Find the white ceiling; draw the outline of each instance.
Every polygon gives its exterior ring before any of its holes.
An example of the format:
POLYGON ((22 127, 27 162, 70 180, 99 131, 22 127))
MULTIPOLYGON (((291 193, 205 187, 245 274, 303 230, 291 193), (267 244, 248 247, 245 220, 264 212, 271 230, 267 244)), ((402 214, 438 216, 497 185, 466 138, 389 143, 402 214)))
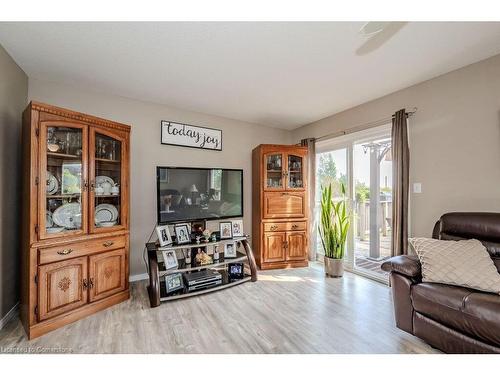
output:
POLYGON ((292 129, 387 94, 500 53, 500 23, 400 23, 372 41, 357 34, 363 23, 347 22, 307 23, 202 23, 0 23, 0 42, 29 77, 74 85, 103 92, 285 129, 292 129))

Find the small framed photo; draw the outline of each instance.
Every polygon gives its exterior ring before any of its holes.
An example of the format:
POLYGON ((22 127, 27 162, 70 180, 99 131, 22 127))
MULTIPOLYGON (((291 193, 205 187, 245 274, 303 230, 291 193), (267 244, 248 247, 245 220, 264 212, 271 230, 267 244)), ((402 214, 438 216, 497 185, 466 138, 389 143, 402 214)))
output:
POLYGON ((174 229, 176 237, 177 244, 182 244, 191 243, 190 231, 189 226, 188 224, 177 224, 179 225, 175 225, 174 229))
POLYGON ((162 226, 158 226, 156 227, 156 231, 158 236, 160 247, 162 247, 167 246, 172 244, 172 239, 169 230, 168 225, 164 225, 162 226))
POLYGON ((183 289, 183 281, 182 274, 180 273, 176 273, 174 274, 166 275, 165 278, 166 292, 169 293, 182 289, 183 289))
POLYGON ((229 242, 224 245, 224 258, 235 258, 237 255, 236 244, 233 242, 229 242))
POLYGON ((232 233, 233 237, 240 237, 244 236, 243 229, 243 220, 236 220, 232 221, 232 233))
POLYGON ((244 277, 244 264, 242 263, 231 263, 229 264, 228 265, 228 271, 229 279, 232 280, 243 279, 244 277))
POLYGON ((233 237, 232 228, 232 223, 230 222, 221 222, 219 223, 220 239, 229 239, 233 237))
POLYGON ((175 250, 167 250, 162 252, 165 266, 165 269, 170 269, 177 268, 178 266, 178 262, 175 250))

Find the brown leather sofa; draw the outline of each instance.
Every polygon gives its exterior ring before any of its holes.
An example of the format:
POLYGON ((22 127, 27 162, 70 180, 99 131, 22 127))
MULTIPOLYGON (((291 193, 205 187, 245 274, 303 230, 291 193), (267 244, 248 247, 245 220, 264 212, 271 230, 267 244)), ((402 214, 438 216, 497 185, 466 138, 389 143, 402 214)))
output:
MULTIPOLYGON (((389 272, 393 296, 396 323, 397 327, 422 339, 434 347, 446 353, 500 353, 500 295, 486 293, 471 289, 434 283, 422 282, 420 262, 416 256, 404 255, 391 258, 382 264, 382 269, 389 272)), ((480 240, 487 249, 500 273, 500 213, 447 213, 440 218, 433 229, 433 238, 444 240, 457 240, 474 238, 480 240)))

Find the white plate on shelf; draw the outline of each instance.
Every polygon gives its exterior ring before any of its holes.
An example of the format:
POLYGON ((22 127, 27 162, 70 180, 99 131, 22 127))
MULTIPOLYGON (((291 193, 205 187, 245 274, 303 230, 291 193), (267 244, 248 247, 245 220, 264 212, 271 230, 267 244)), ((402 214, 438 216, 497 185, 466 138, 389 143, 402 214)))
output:
POLYGON ((66 228, 60 227, 49 227, 51 228, 46 228, 46 232, 49 234, 59 233, 61 232, 66 228))
POLYGON ((54 222, 53 224, 52 213, 50 211, 46 211, 46 228, 54 227, 53 226, 54 222))
POLYGON ((80 203, 66 203, 59 207, 55 210, 52 216, 53 222, 57 225, 69 229, 76 229, 81 228, 81 208, 80 203))
POLYGON ((115 226, 117 222, 115 221, 103 221, 99 223, 99 226, 102 227, 110 227, 115 226))
POLYGON ((104 203, 105 204, 99 204, 95 209, 95 225, 99 225, 104 222, 116 222, 118 218, 118 212, 117 208, 113 205, 104 203))
POLYGON ((48 195, 52 195, 56 193, 57 192, 59 187, 59 183, 57 179, 51 172, 47 171, 47 179, 46 192, 48 195))
POLYGON ((109 182, 113 187, 115 184, 114 180, 108 176, 96 176, 95 182, 96 186, 102 185, 105 182, 109 182))

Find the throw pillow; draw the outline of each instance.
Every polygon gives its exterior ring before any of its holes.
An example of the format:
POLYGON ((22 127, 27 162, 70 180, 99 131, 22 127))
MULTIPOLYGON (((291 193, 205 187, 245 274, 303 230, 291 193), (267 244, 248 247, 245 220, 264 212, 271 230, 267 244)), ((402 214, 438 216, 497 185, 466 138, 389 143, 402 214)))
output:
POLYGON ((410 238, 409 242, 416 252, 421 264, 422 272, 422 280, 425 282, 430 282, 447 284, 459 286, 500 294, 500 276, 488 252, 481 242, 475 239, 454 241, 450 240, 440 240, 425 238, 410 238))

